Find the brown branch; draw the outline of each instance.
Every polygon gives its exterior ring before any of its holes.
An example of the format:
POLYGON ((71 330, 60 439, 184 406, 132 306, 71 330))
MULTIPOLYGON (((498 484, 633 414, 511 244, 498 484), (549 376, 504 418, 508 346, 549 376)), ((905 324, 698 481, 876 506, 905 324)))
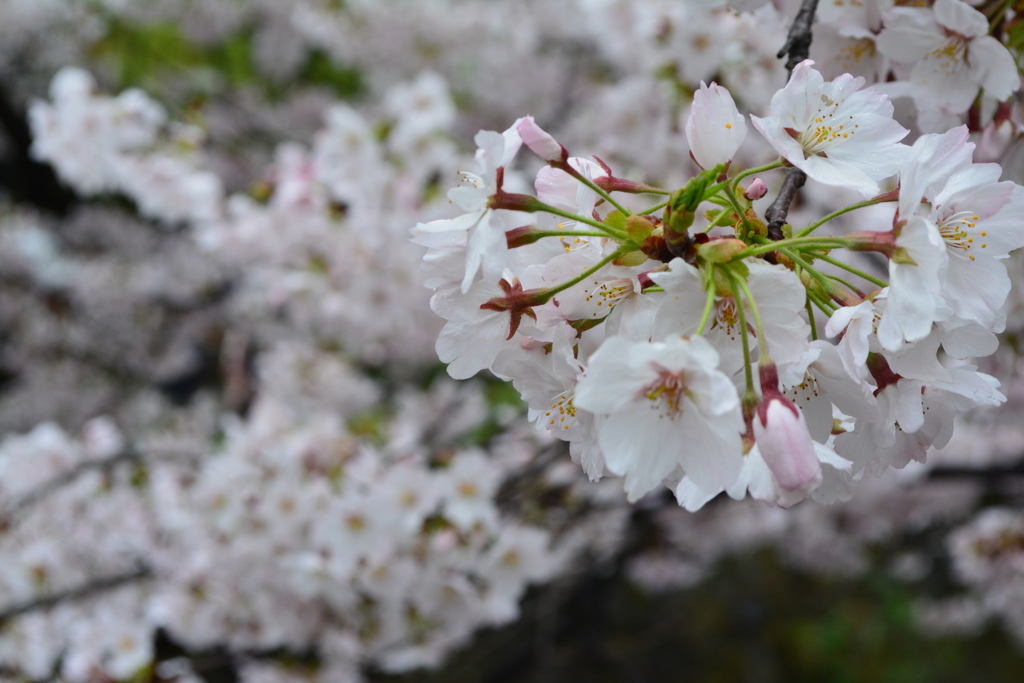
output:
POLYGON ((781 59, 788 54, 786 65, 787 72, 791 75, 794 67, 809 57, 809 52, 812 39, 812 25, 814 21, 818 0, 803 0, 801 7, 793 21, 786 42, 777 54, 777 58, 781 59))
POLYGON ((768 239, 776 241, 784 238, 782 227, 787 222, 788 212, 798 190, 806 181, 807 175, 798 168, 792 167, 787 170, 783 184, 778 195, 765 212, 765 218, 768 224, 768 239))

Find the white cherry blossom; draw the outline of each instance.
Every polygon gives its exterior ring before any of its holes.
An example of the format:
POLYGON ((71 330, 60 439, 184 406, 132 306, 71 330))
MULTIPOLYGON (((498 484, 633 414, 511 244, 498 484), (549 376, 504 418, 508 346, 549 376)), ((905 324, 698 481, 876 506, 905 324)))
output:
POLYGON ((795 67, 790 82, 773 96, 768 117, 751 117, 753 125, 788 162, 804 171, 809 177, 825 184, 856 189, 866 196, 878 194, 880 181, 896 173, 908 149, 898 142, 909 132, 892 119, 893 106, 887 97, 871 87, 863 88, 866 79, 845 74, 827 83, 808 59, 795 67))
POLYGON ((731 380, 718 370, 718 354, 705 339, 670 336, 661 342, 633 342, 617 336, 606 340, 590 359, 585 377, 577 384, 575 402, 578 408, 609 417, 599 425, 599 442, 609 470, 626 477, 625 486, 629 500, 637 500, 679 467, 701 489, 718 491, 734 482, 741 468, 740 435, 742 428, 738 397, 731 380))

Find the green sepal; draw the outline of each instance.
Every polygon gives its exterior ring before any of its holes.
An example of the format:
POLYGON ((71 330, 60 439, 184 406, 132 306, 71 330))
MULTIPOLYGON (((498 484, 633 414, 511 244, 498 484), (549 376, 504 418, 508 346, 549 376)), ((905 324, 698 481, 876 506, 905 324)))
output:
POLYGON ((633 214, 628 217, 625 224, 625 228, 631 242, 638 246, 642 245, 654 230, 654 226, 644 217, 638 214, 633 214))
POLYGON ((603 222, 606 225, 617 230, 623 231, 626 230, 627 224, 626 217, 619 211, 616 210, 609 213, 603 222))
POLYGON ((911 265, 919 265, 911 257, 904 247, 897 247, 890 258, 895 263, 911 265))
POLYGON ((648 260, 648 256, 640 250, 628 252, 613 261, 613 265, 630 267, 639 265, 646 262, 648 260))
POLYGON ((597 319, 582 319, 569 321, 569 325, 578 332, 582 333, 595 327, 603 322, 607 316, 597 319))

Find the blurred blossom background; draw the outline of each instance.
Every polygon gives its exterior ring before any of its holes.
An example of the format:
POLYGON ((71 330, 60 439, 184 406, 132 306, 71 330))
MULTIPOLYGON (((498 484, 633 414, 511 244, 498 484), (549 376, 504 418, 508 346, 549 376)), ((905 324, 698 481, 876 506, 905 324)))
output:
MULTIPOLYGON (((742 111, 763 114, 787 73, 777 53, 799 4, 588 0, 0 0, 0 681, 272 683, 386 681, 1019 681, 1024 670, 1024 385, 1018 361, 1024 310, 1020 289, 1011 294, 1002 346, 982 367, 1001 381, 1006 405, 965 416, 950 444, 923 464, 865 477, 850 503, 774 509, 755 501, 716 500, 695 514, 682 510, 666 490, 628 505, 619 479, 590 482, 562 443, 533 428, 515 389, 487 374, 460 383, 448 378, 433 349, 441 327, 410 227, 456 214, 445 194, 474 163, 473 136, 529 114, 578 156, 597 155, 631 179, 677 188, 696 172, 683 131, 693 92, 703 80, 728 86, 742 111)), ((1010 129, 985 130, 985 160, 1003 162, 1005 178, 1024 183, 1015 98, 1010 129)), ((810 183, 791 216, 808 215, 840 191, 810 183)), ((528 189, 540 162, 523 156, 505 187, 528 189)), ((771 158, 767 143, 751 135, 738 164, 752 166, 771 158)), ((811 49, 827 79, 850 67, 827 54, 821 40, 811 49)), ((897 103, 897 118, 914 128, 913 110, 897 103)))

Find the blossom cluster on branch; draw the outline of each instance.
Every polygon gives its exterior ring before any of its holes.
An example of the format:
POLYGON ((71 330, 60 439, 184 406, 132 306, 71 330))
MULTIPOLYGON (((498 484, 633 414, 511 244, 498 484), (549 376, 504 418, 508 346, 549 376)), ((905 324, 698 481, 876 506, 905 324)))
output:
POLYGON ((618 177, 602 160, 577 158, 527 116, 502 133, 478 133, 477 173, 463 172, 463 184, 448 195, 467 214, 417 225, 414 238, 426 247, 433 309, 448 321, 437 342, 438 353, 455 379, 488 369, 516 384, 539 427, 570 443, 574 455, 595 480, 605 471, 623 476, 630 501, 665 483, 689 510, 724 492, 789 506, 811 495, 823 503, 847 499, 861 473, 924 460, 928 447, 946 445, 956 413, 1005 400, 994 379, 967 362, 995 352, 1011 282, 1001 261, 1024 243, 1024 188, 1000 178, 997 164, 974 164, 966 127, 922 136, 910 147, 899 142, 908 132, 892 119, 892 104, 860 77, 844 75, 828 83, 806 60, 772 99, 769 115, 751 122, 782 156, 772 163, 730 175, 727 171, 745 138, 746 126, 728 91, 715 83, 696 92, 686 128, 693 158, 704 170, 674 193, 618 177), (751 203, 766 192, 762 176, 784 165, 794 165, 822 184, 850 187, 867 197, 772 241, 751 203), (837 215, 879 203, 896 204, 891 220, 845 235, 817 235, 816 230, 837 215), (511 163, 523 144, 547 163, 535 179, 536 196, 505 190, 511 163), (841 249, 882 253, 888 261, 889 283, 843 261, 841 249), (623 194, 668 196, 668 200, 632 211, 615 199, 623 194), (815 310, 828 317, 821 337, 839 337, 836 344, 818 338, 815 310), (880 194, 879 182, 896 175, 897 188, 880 194), (848 272, 842 276, 823 271, 824 263, 848 272))

